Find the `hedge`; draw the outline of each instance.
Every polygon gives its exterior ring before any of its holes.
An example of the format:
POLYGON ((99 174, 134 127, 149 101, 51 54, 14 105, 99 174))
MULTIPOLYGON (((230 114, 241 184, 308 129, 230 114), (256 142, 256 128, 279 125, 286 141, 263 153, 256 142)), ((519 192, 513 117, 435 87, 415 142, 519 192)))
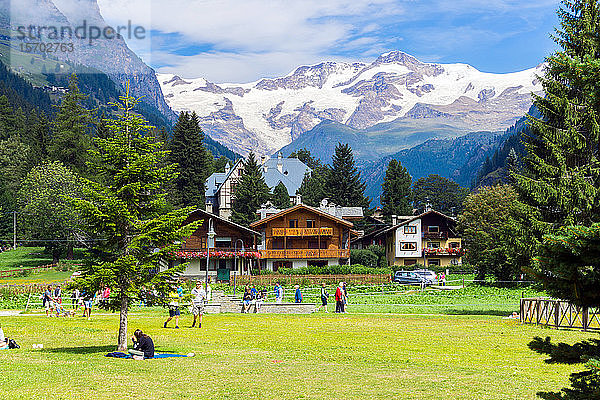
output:
POLYGON ((339 265, 317 266, 311 266, 294 269, 292 268, 279 268, 278 272, 283 275, 346 275, 355 274, 359 275, 382 274, 391 274, 392 270, 389 268, 374 268, 368 267, 358 264, 352 265, 339 265))

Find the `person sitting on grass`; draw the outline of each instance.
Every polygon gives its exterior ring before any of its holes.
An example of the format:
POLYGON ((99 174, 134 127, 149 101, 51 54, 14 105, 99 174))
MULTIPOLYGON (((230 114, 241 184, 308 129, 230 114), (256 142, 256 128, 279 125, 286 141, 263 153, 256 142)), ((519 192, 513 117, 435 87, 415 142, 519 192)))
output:
POLYGON ((127 352, 132 355, 134 360, 141 360, 154 357, 154 345, 153 341, 150 336, 146 335, 138 328, 134 333, 132 339, 134 347, 127 352))
POLYGON ((246 285, 245 290, 243 297, 243 304, 242 313, 248 313, 248 312, 250 308, 253 297, 249 287, 247 286, 246 285))
POLYGON ((8 348, 8 338, 5 338, 3 330, 0 325, 0 349, 3 349, 8 348))

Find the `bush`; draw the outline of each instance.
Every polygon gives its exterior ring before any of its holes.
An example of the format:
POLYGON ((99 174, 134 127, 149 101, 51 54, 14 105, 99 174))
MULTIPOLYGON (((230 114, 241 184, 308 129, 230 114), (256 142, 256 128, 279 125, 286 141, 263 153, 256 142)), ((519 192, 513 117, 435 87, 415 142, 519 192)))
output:
POLYGON ((358 264, 352 265, 340 265, 318 266, 312 266, 295 269, 291 268, 279 268, 278 273, 285 275, 341 275, 358 274, 362 275, 373 274, 391 274, 392 270, 389 268, 373 268, 358 264))
POLYGON ((367 267, 376 268, 378 265, 378 256, 373 252, 371 250, 363 249, 362 250, 352 249, 350 253, 350 257, 353 262, 367 267))

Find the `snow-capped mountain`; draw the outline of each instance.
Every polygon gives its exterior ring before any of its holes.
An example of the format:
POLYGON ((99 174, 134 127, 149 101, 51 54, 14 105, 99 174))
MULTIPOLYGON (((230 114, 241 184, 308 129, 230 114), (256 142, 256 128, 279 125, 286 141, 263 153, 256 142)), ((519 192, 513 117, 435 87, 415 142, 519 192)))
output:
POLYGON ((424 63, 403 52, 394 51, 381 55, 371 64, 359 63, 327 62, 310 66, 301 66, 287 76, 244 84, 215 84, 202 78, 186 79, 170 74, 159 74, 158 79, 168 103, 176 111, 195 111, 200 117, 202 127, 210 136, 234 150, 244 154, 252 150, 259 153, 272 153, 325 120, 332 120, 356 129, 364 129, 379 123, 400 119, 413 120, 433 118, 468 127, 464 132, 480 130, 496 131, 505 129, 526 113, 532 103, 531 92, 541 92, 541 86, 536 77, 543 73, 543 65, 517 73, 501 74, 484 73, 467 64, 436 64, 424 63))

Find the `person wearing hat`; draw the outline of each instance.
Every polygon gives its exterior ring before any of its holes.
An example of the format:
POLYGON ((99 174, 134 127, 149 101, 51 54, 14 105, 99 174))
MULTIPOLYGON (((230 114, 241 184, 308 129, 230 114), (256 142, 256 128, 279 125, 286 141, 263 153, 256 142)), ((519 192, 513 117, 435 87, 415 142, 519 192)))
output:
POLYGON ((344 301, 343 282, 340 282, 338 287, 337 288, 335 293, 336 307, 336 313, 343 313, 344 311, 344 301))

